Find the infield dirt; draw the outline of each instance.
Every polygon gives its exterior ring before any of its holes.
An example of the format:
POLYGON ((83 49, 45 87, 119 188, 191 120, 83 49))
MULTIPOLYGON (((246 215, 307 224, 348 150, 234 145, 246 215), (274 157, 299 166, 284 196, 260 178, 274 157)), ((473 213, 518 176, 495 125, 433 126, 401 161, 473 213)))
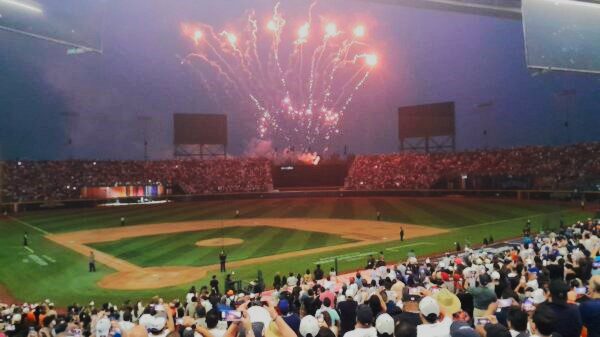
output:
MULTIPOLYGON (((141 225, 80 231, 60 234, 47 234, 46 238, 86 256, 93 250, 97 261, 117 271, 105 277, 98 282, 98 286, 109 289, 130 290, 155 289, 189 283, 203 277, 210 271, 219 270, 219 264, 197 267, 190 266, 176 267, 154 267, 144 268, 87 246, 91 243, 113 241, 129 238, 205 230, 226 227, 246 227, 267 226, 332 234, 358 241, 332 246, 322 247, 230 262, 228 264, 229 268, 233 268, 313 254, 359 247, 399 239, 400 228, 403 227, 406 234, 404 239, 409 239, 446 233, 448 230, 425 226, 378 221, 335 219, 277 218, 269 219, 239 219, 219 221, 202 221, 167 223, 141 225)), ((214 241, 221 245, 222 239, 217 237, 214 241)))

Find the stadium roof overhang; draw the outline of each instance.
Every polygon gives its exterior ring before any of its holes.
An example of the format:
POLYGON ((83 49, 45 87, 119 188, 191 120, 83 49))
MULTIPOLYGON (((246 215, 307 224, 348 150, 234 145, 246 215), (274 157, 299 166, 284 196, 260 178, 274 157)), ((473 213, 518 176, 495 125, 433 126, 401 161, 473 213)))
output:
POLYGON ((521 0, 360 0, 358 1, 383 3, 413 7, 457 12, 471 14, 489 16, 517 20, 521 20, 521 0))

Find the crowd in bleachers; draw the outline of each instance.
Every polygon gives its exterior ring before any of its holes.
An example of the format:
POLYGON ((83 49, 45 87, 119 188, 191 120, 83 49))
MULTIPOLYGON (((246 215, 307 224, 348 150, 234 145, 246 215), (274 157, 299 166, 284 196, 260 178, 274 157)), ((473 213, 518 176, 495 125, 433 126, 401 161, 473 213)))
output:
POLYGON ((346 188, 365 190, 392 189, 431 189, 439 181, 445 179, 450 180, 465 176, 471 179, 479 177, 528 177, 533 183, 532 188, 570 188, 579 181, 600 177, 600 143, 588 143, 557 147, 526 147, 499 150, 426 154, 412 153, 358 156, 351 166, 346 182, 346 188))
POLYGON ((181 302, 177 300, 171 302, 155 297, 149 303, 127 302, 119 306, 108 303, 69 306, 65 312, 58 313, 49 299, 41 303, 16 305, 0 304, 2 329, 0 336, 15 337, 196 337, 525 337, 600 337, 600 223, 588 220, 556 231, 531 235, 529 225, 525 226, 522 241, 473 249, 468 247, 433 260, 428 258, 420 260, 410 251, 406 261, 389 265, 382 252, 378 258, 369 257, 366 269, 349 276, 336 274, 335 269, 326 274, 319 266, 302 274, 276 274, 273 278, 273 291, 263 292, 261 281, 244 292, 229 281, 222 288, 214 275, 209 284, 200 288, 192 287, 181 302))
MULTIPOLYGON (((271 161, 267 159, 246 158, 235 159, 142 161, 14 161, 0 162, 0 192, 4 201, 20 201, 56 199, 80 199, 82 187, 162 184, 174 188, 181 193, 190 194, 237 192, 267 192, 272 186, 271 161)), ((455 181, 464 175, 471 181, 486 177, 507 178, 527 178, 528 185, 523 188, 554 189, 572 189, 579 183, 600 178, 600 142, 556 147, 526 147, 502 150, 428 154, 409 153, 380 155, 361 155, 354 159, 345 182, 345 188, 361 190, 404 189, 428 189, 438 187, 441 181, 455 181)))
POLYGON ((133 186, 142 186, 156 184, 180 188, 184 193, 193 194, 236 192, 249 192, 266 191, 272 183, 269 162, 263 159, 215 159, 199 161, 170 160, 160 161, 10 161, 1 163, 3 181, 0 187, 4 201, 19 201, 57 199, 75 199, 80 198, 82 187, 133 186))

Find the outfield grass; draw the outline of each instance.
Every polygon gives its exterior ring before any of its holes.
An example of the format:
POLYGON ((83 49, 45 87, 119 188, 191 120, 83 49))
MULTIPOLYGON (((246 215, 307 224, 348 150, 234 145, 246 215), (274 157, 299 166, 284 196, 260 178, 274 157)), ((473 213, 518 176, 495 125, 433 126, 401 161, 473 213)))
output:
POLYGON ((237 261, 255 257, 259 257, 326 246, 332 246, 354 241, 339 236, 307 231, 263 226, 259 227, 237 227, 171 234, 146 236, 91 244, 92 247, 140 266, 146 267, 159 266, 203 266, 219 263, 218 255, 222 247, 198 247, 195 243, 201 240, 218 238, 222 237, 243 239, 243 243, 226 247, 227 261, 237 261))
MULTIPOLYGON (((180 298, 190 285, 184 285, 149 291, 119 291, 99 289, 95 282, 113 271, 99 264, 97 273, 87 273, 87 258, 43 238, 43 233, 26 224, 36 227, 45 232, 57 233, 86 229, 120 226, 119 218, 124 215, 128 225, 208 219, 232 218, 237 208, 245 218, 280 217, 328 218, 374 219, 376 212, 381 211, 384 220, 396 222, 419 224, 451 229, 447 234, 411 240, 408 232, 405 242, 394 241, 383 244, 317 254, 244 267, 236 271, 236 277, 243 280, 255 279, 258 268, 262 271, 269 285, 275 272, 302 272, 307 268, 313 269, 315 261, 336 255, 384 250, 387 261, 397 261, 405 258, 410 248, 420 255, 436 253, 452 250, 455 242, 467 239, 474 243, 480 243, 484 236, 493 235, 496 240, 518 236, 527 219, 531 219, 534 230, 544 226, 557 227, 561 214, 567 223, 591 216, 591 213, 582 212, 575 208, 567 208, 556 203, 525 202, 499 199, 417 198, 374 197, 370 198, 310 198, 267 200, 236 200, 183 203, 163 205, 45 211, 20 214, 17 220, 0 218, 0 280, 15 297, 30 302, 40 301, 48 297, 60 305, 91 300, 119 302, 126 299, 149 298, 157 293, 166 298, 180 298), (42 266, 27 258, 30 254, 21 247, 22 235, 25 230, 29 231, 31 246, 37 257, 45 255, 55 261, 42 266), (427 241, 427 245, 413 245, 427 241)), ((364 259, 339 261, 339 271, 351 271, 364 266, 364 259)), ((207 279, 197 280, 196 285, 207 284, 207 279)), ((328 269, 333 264, 327 263, 322 266, 328 269)))

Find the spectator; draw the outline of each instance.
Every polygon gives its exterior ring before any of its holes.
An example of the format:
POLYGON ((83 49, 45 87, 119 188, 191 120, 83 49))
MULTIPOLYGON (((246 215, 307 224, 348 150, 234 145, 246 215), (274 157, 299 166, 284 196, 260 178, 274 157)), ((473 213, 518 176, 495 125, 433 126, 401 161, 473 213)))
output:
POLYGON ((532 328, 533 337, 560 337, 560 334, 555 333, 556 321, 557 316, 553 310, 546 306, 542 306, 539 308, 537 308, 533 315, 532 319, 531 330, 532 328))
POLYGON ((554 311, 556 319, 555 322, 556 323, 554 332, 558 333, 563 337, 580 337, 582 326, 582 320, 577 305, 567 303, 567 295, 569 288, 565 282, 561 280, 553 280, 550 285, 550 290, 551 298, 550 302, 538 306, 538 310, 545 306, 554 311))
POLYGON ((356 313, 356 325, 354 330, 349 331, 345 333, 344 337, 377 337, 377 331, 375 327, 373 327, 373 313, 370 307, 365 304, 358 306, 356 313))
POLYGON ((579 308, 583 324, 587 329, 588 337, 600 337, 600 275, 594 275, 589 282, 589 293, 590 299, 581 303, 579 308))
POLYGON ((474 309, 473 313, 474 317, 480 317, 485 316, 488 309, 489 305, 497 300, 495 292, 491 289, 488 286, 491 281, 491 277, 486 273, 480 275, 478 285, 475 287, 469 287, 468 291, 473 297, 473 301, 474 309))
POLYGON ((377 332, 377 337, 394 337, 395 325, 394 320, 389 314, 385 313, 378 316, 376 320, 375 325, 377 332))
POLYGON ((417 326, 417 337, 450 337, 450 326, 452 322, 451 318, 447 316, 443 318, 440 315, 440 308, 436 300, 429 296, 422 299, 419 304, 419 308, 422 318, 423 324, 417 326))
POLYGON ((512 307, 508 313, 508 317, 507 321, 509 330, 512 337, 528 337, 531 335, 527 329, 528 317, 527 313, 517 308, 512 307))
POLYGON ((340 335, 342 336, 348 331, 353 330, 356 323, 356 311, 359 304, 353 299, 354 295, 353 291, 349 288, 346 292, 346 297, 344 301, 339 302, 337 307, 339 311, 340 315, 340 335))
POLYGON ((417 331, 416 326, 409 322, 405 320, 400 319, 397 324, 395 330, 395 336, 393 337, 417 337, 417 331))

